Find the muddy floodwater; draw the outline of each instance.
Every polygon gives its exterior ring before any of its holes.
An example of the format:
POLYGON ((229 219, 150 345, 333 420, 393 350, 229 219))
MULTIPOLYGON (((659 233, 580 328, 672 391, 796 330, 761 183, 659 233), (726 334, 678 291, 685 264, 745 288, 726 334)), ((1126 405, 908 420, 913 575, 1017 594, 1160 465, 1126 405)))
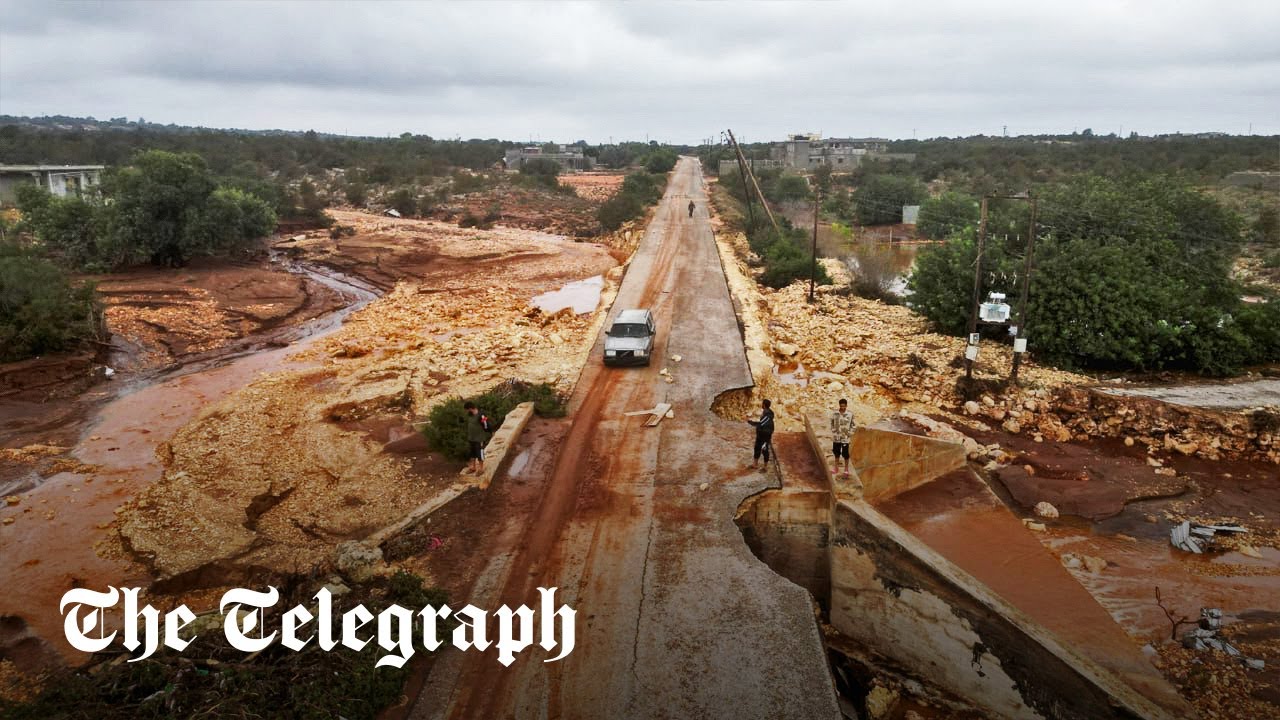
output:
MULTIPOLYGON (((100 407, 70 455, 95 469, 89 473, 60 472, 33 486, 23 495, 16 522, 4 528, 5 563, 0 563, 0 587, 7 588, 0 600, 0 615, 20 618, 39 637, 53 640, 56 650, 71 658, 75 652, 63 643, 58 600, 67 589, 78 586, 97 588, 146 585, 149 579, 140 567, 123 558, 103 557, 98 551, 118 506, 161 476, 163 468, 156 448, 208 406, 235 392, 263 372, 304 367, 289 357, 340 327, 345 317, 377 296, 362 282, 316 266, 291 264, 289 269, 340 292, 349 301, 346 307, 287 329, 287 334, 273 337, 273 349, 255 347, 171 372, 120 378, 118 396, 100 407)), ((34 641, 27 643, 34 660, 50 650, 34 641)))
POLYGON ((531 304, 549 314, 568 308, 578 315, 593 312, 599 304, 604 284, 604 276, 599 275, 569 283, 556 290, 532 297, 531 304))

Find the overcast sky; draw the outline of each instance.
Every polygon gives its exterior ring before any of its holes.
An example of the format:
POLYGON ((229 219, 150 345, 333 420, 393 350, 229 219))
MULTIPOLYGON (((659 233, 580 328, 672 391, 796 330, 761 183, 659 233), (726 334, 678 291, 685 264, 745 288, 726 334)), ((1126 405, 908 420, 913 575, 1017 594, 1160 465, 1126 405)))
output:
POLYGON ((767 140, 798 131, 895 137, 1046 132, 1091 128, 1097 133, 1221 131, 1280 135, 1280 1, 1081 0, 1004 2, 714 3, 690 4, 438 3, 102 2, 0 0, 0 114, 117 117, 210 127, 278 128, 376 135, 410 132, 442 137, 557 140, 653 139, 693 143, 729 127, 749 140, 767 140))

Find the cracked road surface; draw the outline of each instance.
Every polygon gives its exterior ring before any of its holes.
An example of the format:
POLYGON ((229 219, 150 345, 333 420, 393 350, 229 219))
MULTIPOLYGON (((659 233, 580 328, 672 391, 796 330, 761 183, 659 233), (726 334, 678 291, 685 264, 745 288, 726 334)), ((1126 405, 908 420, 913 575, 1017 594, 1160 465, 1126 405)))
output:
POLYGON ((488 561, 466 601, 483 608, 537 604, 537 587, 559 587, 557 598, 578 610, 576 648, 568 658, 551 664, 540 651, 523 653, 509 669, 498 664, 492 646, 486 653, 443 651, 410 712, 415 718, 839 718, 835 694, 808 593, 775 574, 751 554, 732 520, 741 500, 770 486, 771 477, 749 470, 752 428, 712 415, 710 405, 720 392, 753 384, 739 328, 709 221, 699 163, 682 157, 624 279, 609 317, 626 308, 652 308, 658 329, 654 362, 649 368, 603 368, 600 337, 571 400, 572 424, 561 442, 536 509, 518 520, 523 526, 494 528, 488 561), (646 416, 624 417, 623 412, 653 408, 659 402, 671 403, 675 414, 655 428, 644 427, 646 416), (676 380, 668 384, 658 372, 665 365, 676 380), (686 210, 691 198, 698 207, 691 219, 686 210))

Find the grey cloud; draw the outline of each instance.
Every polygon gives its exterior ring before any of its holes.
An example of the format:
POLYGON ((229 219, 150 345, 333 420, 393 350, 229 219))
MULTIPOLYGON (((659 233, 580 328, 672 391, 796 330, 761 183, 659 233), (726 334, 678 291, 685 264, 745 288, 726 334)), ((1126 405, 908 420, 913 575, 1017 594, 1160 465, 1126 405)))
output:
POLYGON ((303 128, 378 134, 408 130, 436 135, 606 139, 644 136, 692 142, 730 124, 760 139, 795 130, 898 136, 997 132, 1002 124, 1039 131, 1107 124, 1151 132, 1175 129, 1280 130, 1280 52, 1273 33, 1280 24, 1280 3, 1236 2, 1228 13, 1215 4, 1091 1, 1066 3, 568 3, 126 3, 7 3, 0 6, 0 112, 120 115, 192 124, 303 128), (76 66, 49 61, 48 47, 75 47, 76 66))

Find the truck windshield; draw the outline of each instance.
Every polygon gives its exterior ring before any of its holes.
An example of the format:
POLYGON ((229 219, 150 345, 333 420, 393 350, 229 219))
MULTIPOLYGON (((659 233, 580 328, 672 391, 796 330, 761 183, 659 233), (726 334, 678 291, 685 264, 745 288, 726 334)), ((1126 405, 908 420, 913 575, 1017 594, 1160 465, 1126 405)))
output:
POLYGON ((645 337, 648 333, 647 325, 642 324, 620 324, 613 325, 610 334, 615 337, 634 337, 632 338, 645 337))

